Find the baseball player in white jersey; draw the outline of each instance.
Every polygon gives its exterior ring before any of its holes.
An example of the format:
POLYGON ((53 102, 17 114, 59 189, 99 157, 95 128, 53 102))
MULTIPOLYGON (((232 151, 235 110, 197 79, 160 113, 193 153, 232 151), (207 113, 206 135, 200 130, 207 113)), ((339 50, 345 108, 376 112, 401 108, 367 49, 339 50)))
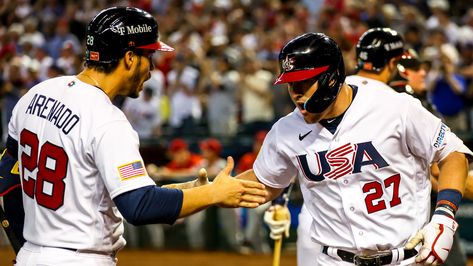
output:
POLYGON ((116 252, 124 246, 122 215, 129 222, 136 225, 152 223, 173 223, 177 218, 189 215, 212 205, 231 207, 257 207, 267 194, 262 184, 228 178, 233 166, 233 160, 229 157, 225 169, 209 184, 182 190, 157 187, 147 173, 139 149, 138 135, 132 128, 122 112, 110 101, 117 95, 137 97, 153 67, 150 57, 156 50, 169 51, 173 49, 158 40, 158 25, 151 15, 137 8, 125 7, 113 7, 100 12, 87 26, 87 46, 85 70, 76 76, 66 76, 47 80, 32 88, 16 105, 9 125, 7 151, 9 157, 18 158, 25 215, 23 235, 26 241, 17 256, 15 265, 116 265, 116 252))
MULTIPOLYGON (((364 85, 377 89, 376 83, 380 81, 384 83, 389 84, 392 89, 399 92, 406 92, 420 100, 422 105, 431 113, 440 118, 441 117, 432 105, 421 92, 425 89, 425 70, 422 69, 421 63, 412 49, 405 51, 403 46, 395 45, 397 43, 403 43, 404 41, 400 34, 395 30, 388 28, 373 28, 366 31, 360 38, 356 46, 357 64, 358 75, 346 77, 346 83, 359 86, 364 85), (402 82, 398 79, 402 76, 407 77, 402 82)), ((450 249, 448 258, 442 263, 445 265, 456 265, 454 266, 466 265, 466 253, 461 249, 458 232, 454 237, 452 245, 450 249)), ((430 166, 430 171, 426 172, 432 183, 431 208, 431 214, 435 209, 437 202, 437 189, 438 165, 435 163, 430 166)), ((470 178, 468 175, 463 198, 468 198, 470 190, 468 186, 470 178)))
MULTIPOLYGON (((313 265, 410 265, 418 262, 427 265, 441 264, 446 258, 457 226, 454 216, 462 198, 468 167, 468 159, 473 153, 442 122, 422 107, 419 101, 408 95, 396 93, 383 83, 376 84, 376 89, 365 86, 350 86, 344 82, 345 78, 343 59, 338 45, 326 35, 318 33, 307 33, 293 39, 282 48, 279 57, 282 72, 275 83, 287 83, 290 96, 296 106, 295 110, 275 123, 266 138, 252 169, 241 174, 238 178, 258 181, 264 184, 272 199, 288 186, 293 176, 298 176, 306 207, 312 217, 311 238, 323 248, 313 265), (426 174, 432 161, 440 164, 439 195, 436 211, 429 223, 429 212, 431 183, 426 174)), ((393 43, 393 49, 399 44, 393 43)))

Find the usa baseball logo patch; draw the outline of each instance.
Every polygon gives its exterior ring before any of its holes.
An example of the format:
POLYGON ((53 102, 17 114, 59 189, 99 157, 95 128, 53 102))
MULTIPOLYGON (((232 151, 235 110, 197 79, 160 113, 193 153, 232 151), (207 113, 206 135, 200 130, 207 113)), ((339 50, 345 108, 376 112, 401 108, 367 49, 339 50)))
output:
POLYGON ((289 58, 287 55, 286 57, 282 62, 282 69, 284 69, 284 71, 289 71, 293 69, 294 67, 294 58, 289 58))
POLYGON ((141 161, 136 161, 118 167, 118 171, 120 176, 121 181, 128 179, 140 176, 144 176, 145 174, 145 170, 141 161))

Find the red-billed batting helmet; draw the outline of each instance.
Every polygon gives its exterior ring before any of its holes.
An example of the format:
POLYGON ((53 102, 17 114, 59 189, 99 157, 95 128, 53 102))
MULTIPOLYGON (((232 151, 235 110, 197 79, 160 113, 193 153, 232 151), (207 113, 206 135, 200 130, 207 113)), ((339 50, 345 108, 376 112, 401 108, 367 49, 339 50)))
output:
POLYGON ((147 12, 137 8, 131 7, 113 7, 104 10, 94 17, 87 27, 86 46, 86 62, 109 63, 119 60, 127 50, 138 49, 144 49, 166 51, 173 51, 174 49, 164 43, 159 41, 158 25, 155 19, 147 12))
POLYGON ((287 43, 281 50, 279 56, 280 67, 281 73, 274 84, 298 82, 319 76, 318 77, 318 88, 314 94, 307 100, 304 107, 308 112, 319 113, 326 109, 335 99, 345 79, 345 68, 341 50, 336 42, 324 34, 320 33, 306 33, 295 38, 287 43))

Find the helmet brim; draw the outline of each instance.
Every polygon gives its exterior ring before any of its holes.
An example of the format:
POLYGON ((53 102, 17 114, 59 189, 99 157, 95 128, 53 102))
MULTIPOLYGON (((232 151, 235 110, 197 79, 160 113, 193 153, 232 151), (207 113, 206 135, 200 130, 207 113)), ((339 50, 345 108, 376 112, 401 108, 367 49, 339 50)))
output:
POLYGON ((170 51, 174 51, 175 49, 172 47, 164 43, 165 42, 158 41, 158 42, 146 45, 136 47, 136 48, 141 49, 156 50, 168 52, 170 51))
POLYGON ((280 74, 274 83, 274 85, 278 84, 294 82, 305 80, 311 78, 320 74, 326 71, 328 71, 327 70, 329 66, 324 66, 322 67, 310 69, 288 72, 284 72, 280 74))

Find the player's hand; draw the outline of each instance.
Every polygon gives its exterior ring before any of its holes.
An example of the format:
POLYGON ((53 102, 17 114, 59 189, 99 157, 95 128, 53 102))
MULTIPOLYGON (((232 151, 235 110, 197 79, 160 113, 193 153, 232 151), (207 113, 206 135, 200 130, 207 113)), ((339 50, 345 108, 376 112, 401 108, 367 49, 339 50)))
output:
POLYGON ((182 183, 178 183, 168 184, 161 186, 164 188, 186 189, 205 185, 209 183, 207 172, 205 168, 201 168, 198 173, 197 178, 194 180, 182 183))
POLYGON ((423 228, 412 238, 411 238, 404 248, 411 249, 418 245, 421 241, 423 244, 418 254, 415 259, 417 263, 421 263, 424 265, 442 265, 447 258, 453 242, 453 236, 458 226, 457 222, 453 219, 443 215, 435 214, 430 222, 423 228))
POLYGON ((234 166, 233 158, 230 155, 227 159, 227 164, 223 170, 221 170, 211 184, 215 192, 213 195, 215 204, 221 207, 239 207, 254 208, 266 202, 266 198, 268 195, 263 184, 257 182, 233 178, 230 174, 234 166))
POLYGON ((289 231, 291 222, 291 218, 289 210, 286 206, 278 205, 274 205, 268 208, 264 214, 264 221, 268 226, 270 230, 270 238, 274 240, 280 239, 284 236, 289 238, 289 231))
POLYGON ((153 178, 157 178, 159 175, 159 173, 160 171, 158 166, 152 163, 151 163, 147 165, 146 164, 146 169, 148 173, 149 176, 153 178))

